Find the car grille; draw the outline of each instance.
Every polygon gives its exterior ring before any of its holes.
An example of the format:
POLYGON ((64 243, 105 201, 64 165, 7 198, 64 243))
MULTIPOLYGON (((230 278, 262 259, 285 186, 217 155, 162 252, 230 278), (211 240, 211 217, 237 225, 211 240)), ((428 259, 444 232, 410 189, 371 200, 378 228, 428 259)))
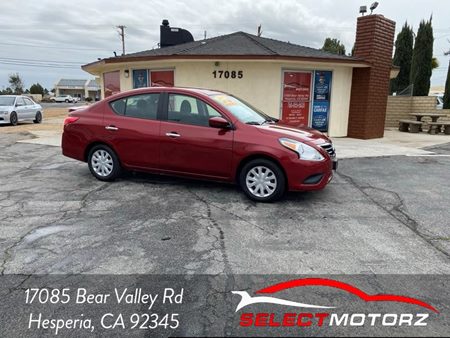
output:
POLYGON ((318 145, 325 150, 330 156, 333 160, 336 156, 335 149, 331 143, 326 143, 318 145))

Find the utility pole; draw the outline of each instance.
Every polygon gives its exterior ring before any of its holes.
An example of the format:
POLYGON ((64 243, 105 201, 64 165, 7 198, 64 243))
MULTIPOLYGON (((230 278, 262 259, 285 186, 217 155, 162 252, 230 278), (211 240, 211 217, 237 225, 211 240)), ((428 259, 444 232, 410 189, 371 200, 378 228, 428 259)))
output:
POLYGON ((118 31, 120 38, 121 36, 122 46, 122 55, 125 55, 125 30, 126 26, 122 25, 118 25, 120 26, 115 26, 121 31, 118 31))

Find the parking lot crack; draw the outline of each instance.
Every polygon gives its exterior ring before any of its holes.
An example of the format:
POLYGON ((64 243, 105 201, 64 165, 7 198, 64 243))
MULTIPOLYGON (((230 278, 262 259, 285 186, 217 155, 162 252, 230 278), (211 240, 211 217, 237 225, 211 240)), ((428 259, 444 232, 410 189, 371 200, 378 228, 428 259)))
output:
POLYGON ((367 199, 386 212, 392 217, 408 228, 439 252, 443 254, 448 258, 450 258, 450 254, 438 246, 433 240, 433 238, 423 233, 419 229, 419 223, 408 214, 406 210, 405 202, 397 192, 377 187, 367 184, 361 184, 351 177, 340 172, 335 174, 337 174, 361 192, 367 199), (369 192, 374 190, 387 193, 394 197, 397 202, 393 205, 383 203, 369 192))
POLYGON ((212 213, 210 203, 195 193, 188 189, 189 193, 196 197, 195 198, 201 202, 206 206, 207 212, 206 216, 211 225, 218 231, 219 235, 217 239, 219 244, 219 250, 220 250, 224 266, 224 274, 232 274, 232 269, 228 257, 226 250, 225 241, 225 234, 222 228, 216 220, 212 217, 212 213))
POLYGON ((0 274, 2 277, 5 273, 6 268, 12 257, 12 256, 11 252, 16 248, 21 245, 24 240, 31 234, 39 229, 49 227, 60 221, 66 217, 67 212, 63 212, 61 216, 61 217, 50 223, 45 224, 31 229, 21 236, 14 243, 4 250, 4 257, 0 265, 0 274))

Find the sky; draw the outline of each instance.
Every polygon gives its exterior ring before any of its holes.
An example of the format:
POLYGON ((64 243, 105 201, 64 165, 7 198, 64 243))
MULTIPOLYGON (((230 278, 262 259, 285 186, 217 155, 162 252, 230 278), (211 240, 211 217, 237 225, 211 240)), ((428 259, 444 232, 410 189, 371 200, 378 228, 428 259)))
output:
MULTIPOLYGON (((203 38, 206 30, 207 38, 239 31, 256 34, 258 25, 262 24, 262 36, 320 49, 326 37, 338 38, 350 53, 354 42, 359 6, 364 5, 370 6, 372 0, 229 0, 222 2, 217 1, 137 0, 80 0, 76 1, 48 0, 31 1, 21 0, 0 0, 0 90, 8 86, 8 75, 16 72, 20 74, 27 88, 37 81, 50 90, 60 78, 88 79, 93 77, 80 69, 81 65, 95 61, 99 58, 112 57, 115 50, 119 56, 122 48, 116 25, 125 25, 125 44, 127 53, 157 48, 159 40, 159 29, 162 19, 168 19, 172 27, 179 27, 189 30, 197 41, 203 38)), ((379 6, 374 12, 397 22, 396 28, 397 34, 406 20, 417 31, 420 21, 433 15, 434 41, 434 55, 439 59, 440 67, 433 71, 432 85, 444 85, 450 57, 444 56, 444 52, 450 50, 450 22, 447 17, 450 12, 450 1, 434 0, 378 0, 379 6)))

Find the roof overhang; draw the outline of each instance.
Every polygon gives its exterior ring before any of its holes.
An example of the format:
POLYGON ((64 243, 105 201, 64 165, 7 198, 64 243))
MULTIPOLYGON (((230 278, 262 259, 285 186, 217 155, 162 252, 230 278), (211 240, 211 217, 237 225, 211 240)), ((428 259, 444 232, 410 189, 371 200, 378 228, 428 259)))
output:
POLYGON ((371 64, 362 59, 352 58, 354 59, 332 58, 304 57, 294 56, 262 55, 168 55, 162 56, 135 56, 131 57, 123 56, 104 59, 84 65, 80 68, 89 73, 94 75, 98 75, 102 72, 100 70, 112 65, 121 65, 127 63, 159 61, 171 60, 172 61, 219 61, 223 60, 230 61, 264 61, 268 62, 273 61, 280 61, 320 63, 330 63, 342 65, 346 65, 350 67, 360 68, 371 67, 371 64))

